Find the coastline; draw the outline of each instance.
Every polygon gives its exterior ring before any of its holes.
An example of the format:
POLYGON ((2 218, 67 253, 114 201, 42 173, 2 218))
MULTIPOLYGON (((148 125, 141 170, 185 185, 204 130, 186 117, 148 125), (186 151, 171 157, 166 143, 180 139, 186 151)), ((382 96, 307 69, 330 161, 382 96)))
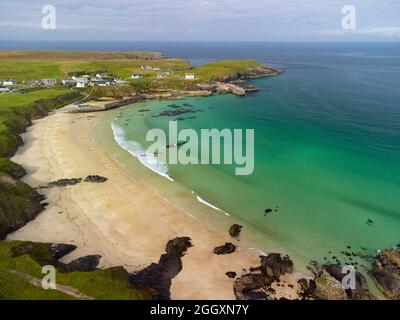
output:
POLYGON ((101 267, 124 266, 129 272, 138 270, 157 260, 164 250, 167 241, 177 236, 189 236, 192 240, 193 246, 183 258, 183 271, 172 280, 171 293, 172 299, 234 299, 233 281, 224 274, 228 271, 234 271, 240 274, 245 269, 258 264, 258 252, 240 248, 231 255, 218 256, 213 253, 213 248, 231 240, 227 231, 218 231, 207 228, 158 195, 152 188, 134 179, 105 152, 90 136, 90 129, 102 115, 98 114, 68 114, 60 110, 45 118, 35 121, 23 137, 25 143, 12 159, 26 168, 27 176, 22 180, 35 188, 58 179, 98 174, 110 179, 104 184, 83 184, 61 188, 43 189, 49 205, 36 219, 8 236, 7 240, 23 240, 75 244, 79 248, 62 260, 67 262, 86 254, 102 254, 101 267))

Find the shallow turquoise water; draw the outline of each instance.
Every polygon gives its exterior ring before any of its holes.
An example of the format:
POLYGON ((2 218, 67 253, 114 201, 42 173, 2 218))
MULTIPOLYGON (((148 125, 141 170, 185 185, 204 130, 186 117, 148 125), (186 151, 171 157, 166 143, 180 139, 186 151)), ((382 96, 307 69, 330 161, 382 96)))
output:
POLYGON ((375 51, 363 47, 364 53, 338 51, 323 55, 309 51, 286 61, 281 56, 275 65, 286 71, 277 77, 252 81, 260 88, 259 92, 243 98, 230 95, 217 95, 206 98, 191 98, 175 101, 152 101, 124 109, 115 123, 124 130, 127 140, 136 141, 144 147, 150 145, 145 140, 145 134, 149 128, 162 128, 167 131, 169 120, 196 116, 196 118, 177 121, 179 128, 192 128, 198 131, 204 128, 250 128, 255 130, 255 172, 249 176, 235 176, 233 165, 168 165, 168 175, 197 193, 206 201, 251 225, 265 236, 279 243, 288 250, 307 260, 330 261, 339 260, 343 263, 364 263, 359 258, 347 256, 340 251, 372 253, 376 249, 393 246, 400 242, 400 204, 399 200, 400 182, 400 96, 398 85, 400 79, 399 46, 379 53, 379 60, 375 51), (152 117, 162 111, 173 110, 166 105, 188 103, 201 112, 173 117, 152 117), (274 209, 272 213, 264 215, 266 208, 274 209), (152 109, 148 112, 137 111, 146 108, 152 109), (309 57, 314 54, 315 60, 309 57))

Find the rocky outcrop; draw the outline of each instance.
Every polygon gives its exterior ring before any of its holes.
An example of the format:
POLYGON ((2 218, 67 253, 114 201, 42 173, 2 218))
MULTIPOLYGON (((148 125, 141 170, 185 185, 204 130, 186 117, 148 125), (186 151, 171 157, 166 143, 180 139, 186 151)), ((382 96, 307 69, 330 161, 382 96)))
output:
POLYGON ((260 256, 261 266, 250 268, 250 272, 243 275, 235 280, 234 287, 233 287, 235 296, 239 300, 263 300, 272 299, 275 290, 271 286, 274 282, 280 287, 281 277, 288 273, 293 273, 293 263, 288 256, 281 256, 281 254, 275 253, 271 253, 266 256, 260 256))
POLYGON ((0 240, 5 239, 6 235, 17 230, 33 219, 43 210, 44 206, 42 203, 45 197, 38 193, 28 185, 13 178, 7 175, 0 175, 0 240))
POLYGON ((329 275, 326 271, 321 271, 316 277, 314 281, 315 287, 312 293, 312 297, 317 300, 346 300, 347 296, 345 291, 341 283, 333 277, 329 275))
MULTIPOLYGON (((82 181, 92 183, 102 183, 107 182, 108 178, 97 175, 90 175, 85 178, 86 179, 78 178, 65 178, 50 182, 47 187, 63 187, 72 186, 81 183, 82 181)), ((43 188, 47 188, 45 187, 40 187, 43 188)))
POLYGON ((236 95, 242 96, 246 95, 246 91, 244 88, 237 85, 235 85, 231 83, 217 82, 216 85, 216 89, 215 87, 216 92, 221 93, 232 93, 236 95))
POLYGON ((266 256, 261 256, 261 271, 270 283, 279 279, 281 275, 288 273, 293 273, 293 263, 289 256, 283 256, 278 253, 271 253, 266 256))
POLYGON ((236 251, 236 246, 234 244, 230 243, 225 243, 224 245, 214 248, 214 254, 221 255, 226 254, 230 254, 236 251))
POLYGON ((75 185, 81 182, 82 180, 82 178, 63 178, 65 179, 61 179, 54 181, 53 181, 49 183, 49 187, 63 187, 75 185))
POLYGON ((98 265, 99 265, 101 257, 100 255, 88 255, 74 260, 68 264, 67 263, 67 268, 68 272, 77 272, 75 271, 82 272, 90 272, 96 270, 98 265))
POLYGON ((235 278, 237 275, 237 273, 233 271, 229 271, 225 273, 229 278, 235 278))
POLYGON ((371 275, 380 291, 389 299, 397 300, 400 299, 400 247, 395 248, 383 250, 377 254, 374 260, 373 267, 371 275))
POLYGON ((57 260, 61 259, 64 256, 70 253, 76 249, 77 248, 75 245, 65 244, 50 244, 50 252, 53 258, 57 260))
POLYGON ((238 237, 240 234, 241 230, 243 227, 243 226, 236 224, 234 224, 230 227, 229 232, 230 236, 233 237, 238 237))
POLYGON ((98 183, 103 183, 107 181, 108 179, 104 177, 97 175, 91 175, 87 176, 84 180, 85 182, 98 183))
POLYGON ((166 253, 162 255, 157 263, 153 263, 144 269, 130 275, 130 281, 135 287, 144 289, 151 294, 152 294, 155 299, 168 300, 170 299, 170 288, 172 279, 182 270, 182 263, 181 259, 188 249, 192 246, 190 238, 186 237, 179 237, 167 242, 166 253))
POLYGON ((256 274, 250 273, 244 275, 236 280, 234 284, 233 290, 237 300, 258 300, 260 299, 265 300, 266 296, 264 292, 261 291, 262 288, 269 284, 268 283, 265 278, 263 274, 256 274))
MULTIPOLYGON (((367 281, 365 277, 359 272, 355 272, 355 289, 348 288, 350 289, 344 289, 349 299, 354 300, 369 300, 373 298, 369 291, 367 281)), ((323 268, 328 274, 337 280, 341 283, 343 279, 347 273, 342 273, 342 266, 335 264, 331 264, 329 265, 324 265, 323 268)))

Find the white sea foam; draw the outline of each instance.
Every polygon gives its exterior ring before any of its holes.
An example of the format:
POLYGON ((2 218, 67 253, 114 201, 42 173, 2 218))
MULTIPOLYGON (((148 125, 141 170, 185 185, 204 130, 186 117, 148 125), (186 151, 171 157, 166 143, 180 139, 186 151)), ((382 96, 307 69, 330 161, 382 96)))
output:
POLYGON ((128 139, 124 130, 119 126, 113 122, 111 125, 115 141, 117 142, 120 147, 127 151, 132 155, 138 159, 142 164, 154 172, 166 178, 171 181, 175 181, 168 175, 168 167, 166 163, 160 162, 152 153, 147 153, 141 144, 135 141, 128 139))
POLYGON ((230 214, 215 206, 209 203, 203 199, 199 196, 197 194, 197 200, 202 203, 218 211, 223 212, 226 216, 230 216, 230 214))

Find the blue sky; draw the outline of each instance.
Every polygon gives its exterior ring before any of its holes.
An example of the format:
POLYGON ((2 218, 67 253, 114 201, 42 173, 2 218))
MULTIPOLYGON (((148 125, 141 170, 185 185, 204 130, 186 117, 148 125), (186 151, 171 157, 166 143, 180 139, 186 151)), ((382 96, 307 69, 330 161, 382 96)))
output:
POLYGON ((201 41, 236 40, 245 41, 287 41, 298 40, 303 41, 380 40, 400 40, 400 0, 221 0, 70 0, 66 1, 54 0, 16 0, 8 1, 2 0, 0 4, 0 40, 37 40, 136 40, 201 41), (341 29, 342 7, 350 4, 356 8, 357 25, 355 30, 350 31, 341 29), (41 29, 42 7, 49 4, 56 8, 57 30, 45 30, 41 29))

